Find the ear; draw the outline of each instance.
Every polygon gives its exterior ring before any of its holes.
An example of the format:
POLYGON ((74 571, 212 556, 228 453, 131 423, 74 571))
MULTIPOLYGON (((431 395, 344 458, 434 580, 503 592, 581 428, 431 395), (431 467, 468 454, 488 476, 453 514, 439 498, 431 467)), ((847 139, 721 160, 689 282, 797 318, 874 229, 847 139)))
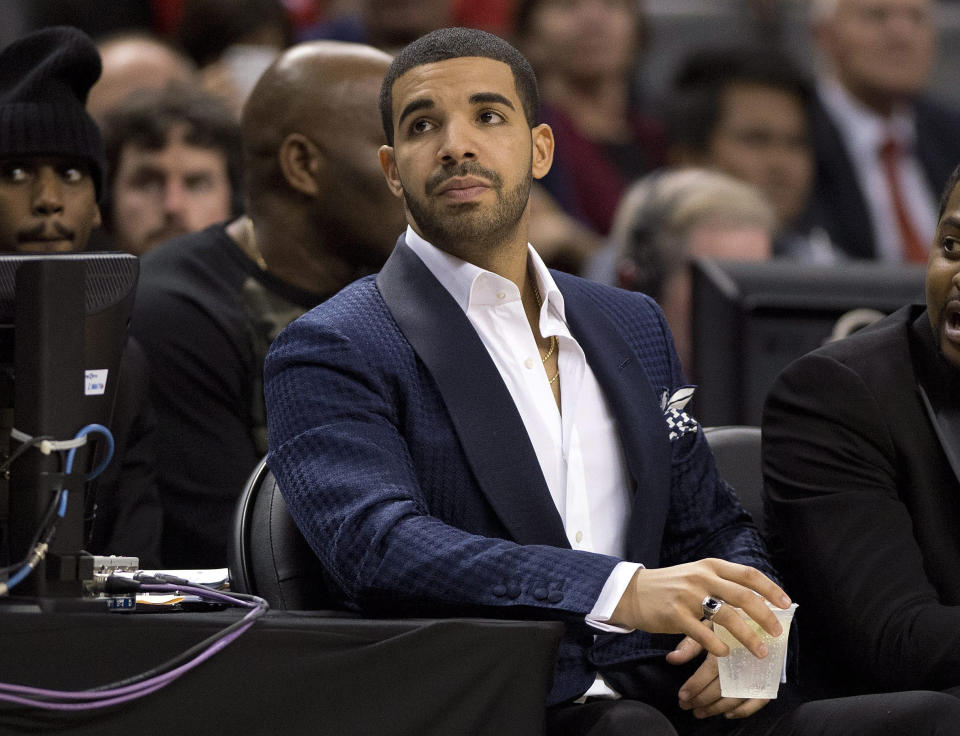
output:
POLYGON ((397 197, 403 197, 403 190, 396 163, 395 150, 392 146, 384 145, 379 148, 378 153, 381 166, 386 182, 392 193, 397 197))
POLYGON ((307 137, 299 133, 291 133, 283 141, 278 152, 278 162, 284 177, 291 187, 311 197, 315 197, 319 194, 318 177, 321 167, 321 161, 322 155, 317 146, 307 137))
POLYGON ((547 124, 543 123, 536 126, 531 130, 532 142, 532 174, 535 179, 540 179, 546 175, 551 168, 555 144, 552 130, 547 124))

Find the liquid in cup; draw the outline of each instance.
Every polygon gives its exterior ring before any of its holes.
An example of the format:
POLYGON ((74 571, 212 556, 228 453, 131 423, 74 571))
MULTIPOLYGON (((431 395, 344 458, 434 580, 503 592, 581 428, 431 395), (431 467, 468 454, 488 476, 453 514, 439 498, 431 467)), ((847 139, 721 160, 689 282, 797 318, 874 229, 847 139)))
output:
POLYGON ((779 638, 770 635, 739 609, 736 609, 767 646, 769 654, 764 658, 757 658, 738 640, 733 637, 722 625, 716 622, 714 629, 719 639, 730 648, 729 656, 717 657, 722 697, 773 699, 777 696, 785 659, 790 625, 797 605, 793 603, 788 609, 780 609, 767 603, 780 622, 783 630, 779 638))

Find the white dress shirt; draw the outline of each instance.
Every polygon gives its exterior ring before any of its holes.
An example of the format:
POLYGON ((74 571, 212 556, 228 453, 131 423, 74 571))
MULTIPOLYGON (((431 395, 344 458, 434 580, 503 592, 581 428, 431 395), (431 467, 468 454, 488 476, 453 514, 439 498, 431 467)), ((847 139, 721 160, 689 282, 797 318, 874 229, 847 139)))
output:
MULTIPOLYGON (((559 411, 539 351, 524 310, 519 289, 512 281, 441 251, 408 227, 405 241, 459 304, 478 334, 503 379, 523 421, 572 548, 623 558, 631 500, 630 481, 614 417, 580 346, 567 327, 562 296, 541 258, 529 244, 528 267, 542 296, 539 327, 543 337, 557 336, 562 405, 559 411)), ((642 564, 622 562, 615 566, 586 622, 602 631, 623 632, 628 630, 606 624, 635 572, 642 564)))
POLYGON ((899 108, 888 118, 882 117, 852 97, 838 81, 829 78, 818 81, 818 93, 827 112, 839 131, 850 157, 860 188, 864 195, 872 221, 878 260, 896 263, 904 261, 899 226, 879 151, 882 143, 891 136, 902 146, 904 153, 900 159, 899 178, 911 224, 924 243, 932 242, 936 225, 937 203, 935 194, 931 191, 922 168, 913 152, 916 136, 915 118, 909 108, 899 108))

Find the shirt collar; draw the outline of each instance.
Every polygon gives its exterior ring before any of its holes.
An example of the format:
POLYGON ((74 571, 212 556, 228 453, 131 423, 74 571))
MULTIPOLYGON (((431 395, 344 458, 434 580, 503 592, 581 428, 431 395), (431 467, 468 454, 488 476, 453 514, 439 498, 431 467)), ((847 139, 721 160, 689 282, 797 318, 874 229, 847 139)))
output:
MULTIPOLYGON (((423 262, 431 272, 451 295, 465 313, 474 305, 492 303, 488 297, 492 291, 500 290, 507 294, 507 301, 520 298, 519 291, 513 282, 441 250, 424 239, 408 226, 405 236, 406 243, 423 262)), ((528 243, 528 265, 536 281, 544 306, 541 311, 541 328, 545 327, 545 315, 554 315, 565 323, 565 314, 563 297, 544 262, 532 246, 528 243)))
POLYGON ((849 148, 870 155, 875 155, 878 148, 890 135, 907 150, 912 150, 916 136, 915 119, 912 110, 906 106, 897 106, 889 117, 879 115, 854 97, 834 78, 825 78, 817 82, 820 97, 825 107, 840 130, 843 138, 849 148))

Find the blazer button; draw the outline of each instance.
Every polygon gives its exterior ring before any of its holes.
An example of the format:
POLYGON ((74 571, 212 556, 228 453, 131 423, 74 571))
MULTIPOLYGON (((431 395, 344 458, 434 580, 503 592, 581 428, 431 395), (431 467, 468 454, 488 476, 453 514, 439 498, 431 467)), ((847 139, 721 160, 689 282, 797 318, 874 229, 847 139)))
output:
POLYGON ((503 597, 507 592, 506 586, 502 585, 495 585, 492 590, 493 594, 497 597, 503 597))
POLYGON ((536 588, 533 592, 534 598, 538 600, 542 600, 546 599, 548 594, 546 588, 536 588))
POLYGON ((563 594, 557 590, 551 590, 547 598, 548 601, 555 604, 560 602, 563 598, 563 594))
POLYGON ((507 595, 512 599, 516 599, 520 597, 522 591, 519 585, 514 584, 507 587, 507 595))

